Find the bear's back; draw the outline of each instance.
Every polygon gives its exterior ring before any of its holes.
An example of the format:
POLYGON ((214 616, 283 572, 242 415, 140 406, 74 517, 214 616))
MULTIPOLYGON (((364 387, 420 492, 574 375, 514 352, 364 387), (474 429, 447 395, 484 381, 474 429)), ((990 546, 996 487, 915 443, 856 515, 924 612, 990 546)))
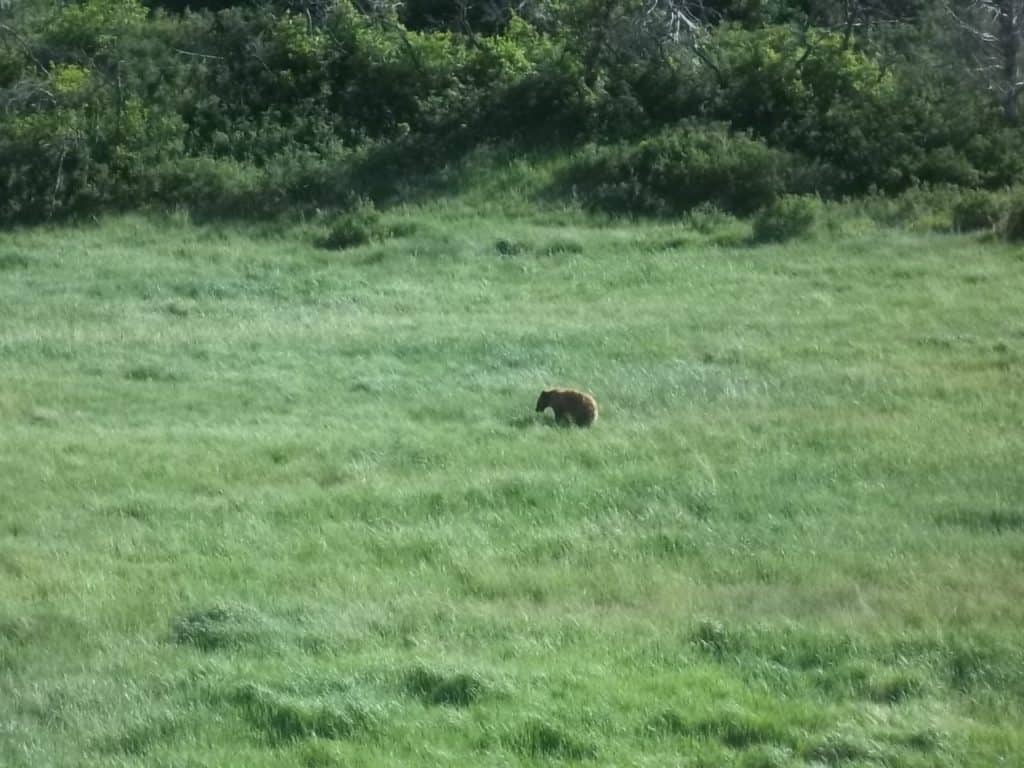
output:
POLYGON ((598 408, 595 398, 588 393, 571 389, 552 390, 551 405, 555 411, 557 417, 568 415, 577 426, 589 426, 597 420, 598 414, 598 408))

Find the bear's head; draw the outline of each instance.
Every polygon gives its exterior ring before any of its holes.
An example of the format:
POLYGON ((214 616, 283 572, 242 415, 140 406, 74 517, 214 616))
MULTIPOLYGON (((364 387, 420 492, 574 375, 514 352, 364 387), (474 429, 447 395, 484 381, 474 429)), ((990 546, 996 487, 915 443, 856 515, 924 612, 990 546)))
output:
POLYGON ((536 410, 538 412, 542 412, 549 406, 552 392, 550 390, 546 390, 541 393, 537 403, 536 410))

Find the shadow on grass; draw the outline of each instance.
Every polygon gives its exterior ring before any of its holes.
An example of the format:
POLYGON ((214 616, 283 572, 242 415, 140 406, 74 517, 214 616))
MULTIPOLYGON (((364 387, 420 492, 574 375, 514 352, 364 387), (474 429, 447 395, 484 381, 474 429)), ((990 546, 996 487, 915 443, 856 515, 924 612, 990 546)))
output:
POLYGON ((539 415, 527 415, 514 417, 508 421, 508 424, 515 429, 525 430, 536 429, 548 429, 571 430, 575 429, 586 430, 591 428, 578 426, 569 421, 559 421, 550 416, 538 414, 539 415))
POLYGON ((655 715, 646 722, 643 729, 645 733, 655 736, 679 736, 703 739, 713 739, 735 749, 745 749, 755 745, 793 745, 793 739, 786 730, 767 718, 740 711, 720 712, 697 718, 688 718, 670 709, 655 715))
POLYGON ((406 693, 419 699, 428 705, 458 707, 467 707, 479 700, 486 692, 486 687, 482 680, 471 674, 465 673, 446 674, 422 667, 411 669, 404 677, 403 684, 406 693))
POLYGON ((285 744, 303 739, 352 739, 376 731, 379 725, 379 713, 362 703, 353 699, 338 700, 332 697, 305 697, 281 693, 258 685, 247 684, 236 690, 231 700, 243 711, 251 724, 273 744, 285 744))
POLYGON ((251 645, 266 645, 270 633, 267 621, 261 614, 247 607, 232 605, 217 605, 210 608, 193 611, 178 618, 171 627, 171 639, 174 644, 194 647, 204 651, 212 651, 224 649, 234 649, 251 645))
POLYGON ((1024 530, 1024 510, 991 508, 989 509, 958 509, 936 515, 935 520, 938 525, 965 529, 978 533, 990 533, 999 534, 1024 530))
POLYGON ((526 722, 504 740, 507 747, 528 758, 549 758, 575 761, 596 758, 598 749, 592 744, 582 740, 555 725, 534 717, 526 722))

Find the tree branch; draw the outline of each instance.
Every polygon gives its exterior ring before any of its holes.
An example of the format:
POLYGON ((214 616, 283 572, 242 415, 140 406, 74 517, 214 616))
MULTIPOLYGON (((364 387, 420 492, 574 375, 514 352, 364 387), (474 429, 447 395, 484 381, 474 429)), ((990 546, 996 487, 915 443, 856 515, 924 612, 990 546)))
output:
POLYGON ((206 54, 177 48, 173 48, 174 52, 183 55, 205 59, 219 60, 223 60, 225 57, 218 55, 206 54))
POLYGON ((29 42, 15 29, 6 24, 0 23, 0 32, 4 33, 12 37, 23 49, 25 53, 36 66, 41 71, 48 74, 49 71, 35 55, 29 42))

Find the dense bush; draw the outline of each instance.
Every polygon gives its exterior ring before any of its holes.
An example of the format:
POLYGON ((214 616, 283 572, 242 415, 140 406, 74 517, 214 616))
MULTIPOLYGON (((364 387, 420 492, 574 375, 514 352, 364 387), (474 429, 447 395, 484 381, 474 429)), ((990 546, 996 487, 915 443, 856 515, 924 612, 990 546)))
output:
POLYGON ((918 184, 950 184, 966 186, 1005 184, 1021 174, 1020 132, 1005 129, 991 103, 963 84, 962 75, 930 60, 932 39, 916 40, 915 54, 924 60, 907 61, 905 55, 885 61, 878 51, 852 44, 843 34, 820 30, 803 30, 786 25, 751 29, 724 28, 712 38, 721 85, 709 97, 712 113, 736 127, 746 128, 769 143, 816 159, 833 170, 832 186, 843 194, 862 194, 876 188, 892 194, 918 184))
POLYGON ((361 155, 338 148, 322 153, 296 149, 279 154, 261 166, 228 158, 186 157, 164 161, 147 169, 138 182, 138 195, 148 206, 169 209, 185 209, 198 218, 223 217, 234 218, 271 217, 284 214, 313 214, 319 209, 350 209, 359 197, 354 190, 354 170, 361 155))
POLYGON ((198 157, 165 162, 154 167, 143 182, 144 197, 152 204, 162 207, 187 209, 199 216, 211 216, 238 217, 252 215, 263 209, 259 202, 263 188, 262 175, 258 169, 233 160, 198 157))
POLYGON ((862 6, 861 25, 841 33, 833 5, 717 3, 701 7, 702 30, 694 37, 675 27, 670 5, 623 0, 481 5, 451 2, 369 3, 352 0, 72 0, 60 3, 0 3, 0 94, 5 108, 0 135, 0 222, 40 220, 142 204, 180 206, 231 215, 350 204, 357 195, 390 199, 418 186, 414 179, 440 173, 477 145, 507 142, 536 149, 591 143, 566 179, 591 207, 612 211, 675 215, 703 202, 743 215, 768 206, 781 194, 860 195, 948 185, 989 189, 1017 184, 1024 173, 1024 134, 1006 121, 990 87, 965 87, 964 51, 950 45, 949 21, 918 2, 897 23, 877 24, 876 5, 862 6))
POLYGON ((593 207, 614 212, 666 215, 682 213, 702 203, 710 203, 725 211, 747 214, 772 203, 779 195, 796 190, 797 183, 809 183, 797 172, 798 158, 744 134, 732 133, 722 124, 703 125, 689 124, 667 130, 636 144, 622 144, 591 149, 570 169, 566 181, 593 207))
POLYGON ((181 120, 175 115, 151 111, 140 99, 120 95, 96 73, 73 65, 53 66, 48 81, 39 85, 54 97, 45 109, 27 110, 9 120, 0 121, 0 167, 5 171, 0 178, 0 221, 30 221, 137 204, 140 181, 150 167, 180 150, 181 120))
POLYGON ((803 236, 809 232, 815 223, 816 213, 816 201, 807 197, 793 196, 784 196, 758 213, 753 222, 753 239, 757 242, 784 242, 803 236))
POLYGON ((952 215, 954 231, 965 232, 981 230, 993 230, 1006 214, 1006 203, 999 195, 989 192, 973 190, 964 193, 953 209, 952 215))
POLYGON ((1005 221, 1004 228, 1004 233, 1007 239, 1013 242, 1024 242, 1024 198, 1018 198, 1009 208, 1005 221))

